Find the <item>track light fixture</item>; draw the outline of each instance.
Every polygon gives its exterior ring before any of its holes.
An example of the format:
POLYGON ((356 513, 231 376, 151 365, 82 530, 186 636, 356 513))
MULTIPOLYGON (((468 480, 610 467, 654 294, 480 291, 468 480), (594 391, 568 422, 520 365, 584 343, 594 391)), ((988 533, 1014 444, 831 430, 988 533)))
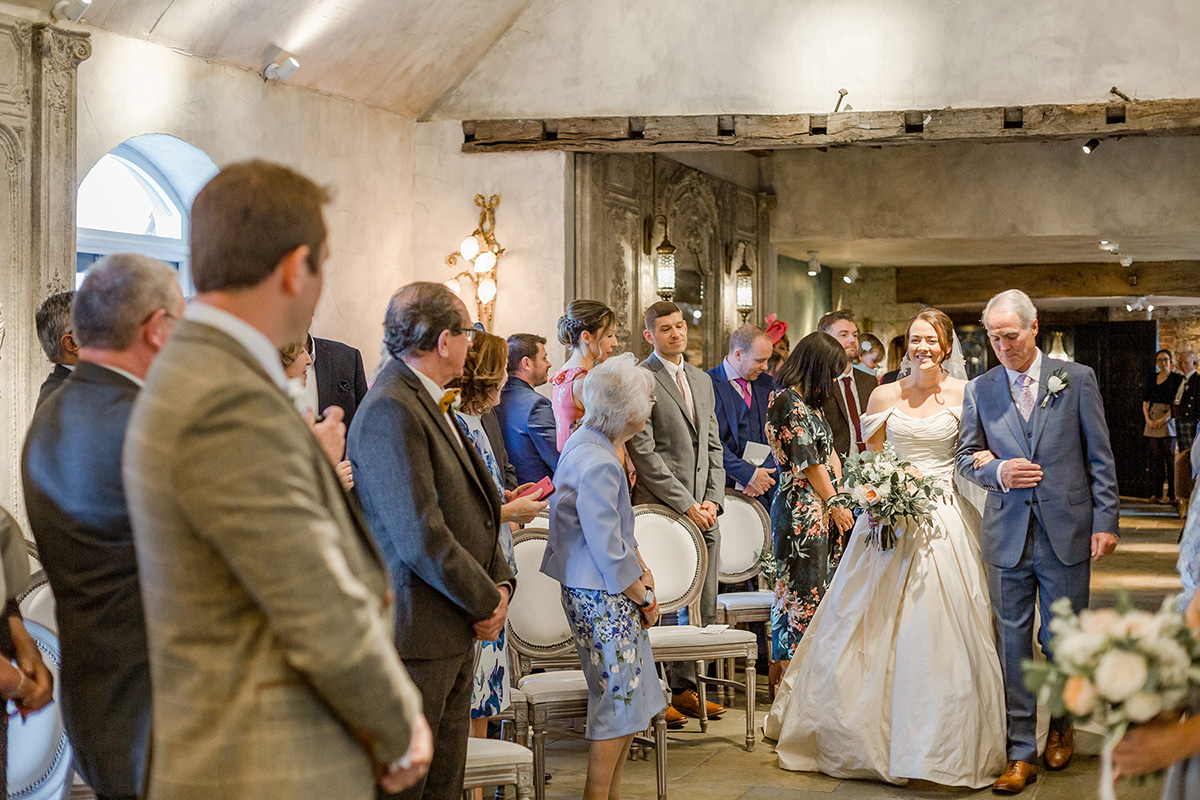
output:
POLYGON ((808 251, 808 267, 807 274, 811 277, 817 276, 821 270, 821 265, 819 261, 819 251, 808 251))
POLYGON ((1127 312, 1144 311, 1148 314, 1154 310, 1155 306, 1147 301, 1147 297, 1143 296, 1126 303, 1126 308, 1127 312))
POLYGON ((1100 145, 1100 141, 1096 138, 1092 138, 1083 145, 1082 149, 1085 154, 1090 154, 1100 145))
POLYGON ((1121 266, 1128 268, 1132 266, 1133 262, 1132 256, 1123 256, 1120 261, 1121 266))
POLYGON ((299 63, 297 59, 289 56, 281 61, 277 60, 265 67, 262 73, 264 78, 268 80, 278 80, 285 81, 293 75, 299 68, 299 63))
POLYGON ((852 284, 859 278, 859 269, 861 265, 859 262, 853 262, 846 273, 843 277, 843 281, 847 284, 852 284))
POLYGON ((834 113, 838 112, 845 97, 849 91, 843 88, 838 90, 839 96, 835 106, 834 113))
POLYGON ((65 21, 78 22, 90 8, 92 0, 60 0, 53 6, 52 13, 52 17, 57 21, 65 21))

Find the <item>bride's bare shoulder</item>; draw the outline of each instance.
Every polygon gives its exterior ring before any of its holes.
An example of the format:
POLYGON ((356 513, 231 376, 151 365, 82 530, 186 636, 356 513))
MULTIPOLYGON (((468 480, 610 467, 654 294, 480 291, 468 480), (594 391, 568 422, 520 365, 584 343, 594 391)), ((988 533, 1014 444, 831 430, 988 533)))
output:
POLYGON ((948 404, 954 406, 962 404, 965 388, 968 381, 952 377, 947 377, 943 380, 942 387, 942 391, 948 404))
POLYGON ((869 398, 866 411, 869 414, 878 413, 896 405, 900 398, 901 394, 899 381, 886 384, 881 384, 873 390, 869 398))

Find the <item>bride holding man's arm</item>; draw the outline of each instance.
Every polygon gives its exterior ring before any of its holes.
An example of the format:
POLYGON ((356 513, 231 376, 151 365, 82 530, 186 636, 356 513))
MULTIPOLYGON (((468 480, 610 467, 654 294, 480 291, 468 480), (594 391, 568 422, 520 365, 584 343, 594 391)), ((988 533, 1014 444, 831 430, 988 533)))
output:
MULTIPOLYGON (((880 386, 872 393, 861 425, 870 449, 877 450, 890 440, 898 455, 946 489, 930 520, 900 531, 893 549, 882 550, 865 535, 869 516, 861 514, 848 539, 841 564, 796 650, 764 728, 774 738, 781 768, 821 772, 840 778, 865 778, 903 784, 908 778, 978 788, 989 786, 1005 766, 1005 698, 984 568, 980 558, 979 513, 954 487, 955 454, 965 386, 965 371, 948 363, 955 349, 952 323, 943 312, 928 307, 911 319, 906 333, 908 373, 896 382, 880 386)), ((992 456, 981 449, 975 461, 982 467, 992 456)))

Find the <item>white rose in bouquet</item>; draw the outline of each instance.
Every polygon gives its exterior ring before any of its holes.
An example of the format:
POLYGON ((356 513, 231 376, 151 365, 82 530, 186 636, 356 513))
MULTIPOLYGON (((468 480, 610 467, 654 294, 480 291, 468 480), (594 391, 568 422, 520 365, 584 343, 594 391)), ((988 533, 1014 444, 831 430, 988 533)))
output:
POLYGON ((1109 635, 1114 627, 1120 622, 1120 616, 1113 609, 1101 609, 1094 611, 1083 611, 1079 616, 1079 622, 1081 629, 1088 632, 1098 633, 1109 635))
POLYGON ((1158 695, 1150 692, 1138 691, 1125 700, 1124 707, 1126 714, 1133 723, 1142 723, 1148 721, 1158 715, 1163 708, 1161 699, 1158 695))
POLYGON ((1137 653, 1121 650, 1110 650, 1101 657, 1095 671, 1095 683, 1100 694, 1113 703, 1122 702, 1144 687, 1148 676, 1148 666, 1144 657, 1137 653))
POLYGON ((1191 660, 1187 652, 1177 641, 1172 639, 1161 638, 1147 642, 1145 646, 1157 659, 1162 683, 1171 686, 1177 686, 1185 683, 1188 676, 1188 670, 1191 665, 1191 660))
POLYGON ((1063 633, 1061 637, 1055 646, 1055 656, 1066 665, 1082 668, 1090 664, 1108 643, 1108 638, 1101 633, 1074 631, 1068 631, 1063 633))

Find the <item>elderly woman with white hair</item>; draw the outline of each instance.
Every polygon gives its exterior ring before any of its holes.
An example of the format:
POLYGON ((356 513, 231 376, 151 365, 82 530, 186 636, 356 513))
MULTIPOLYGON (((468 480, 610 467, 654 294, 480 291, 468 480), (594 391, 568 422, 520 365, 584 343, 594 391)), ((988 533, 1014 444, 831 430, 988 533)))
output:
POLYGON ((562 602, 568 617, 589 689, 587 733, 591 746, 584 800, 604 800, 620 796, 620 782, 624 758, 634 734, 647 728, 653 716, 665 709, 665 698, 655 673, 651 648, 645 630, 659 619, 653 591, 653 577, 638 554, 629 488, 618 454, 624 442, 642 430, 654 404, 651 373, 638 368, 631 353, 613 358, 593 368, 582 388, 584 417, 563 448, 555 477, 556 493, 551 496, 549 541, 540 571, 562 583, 562 602))

